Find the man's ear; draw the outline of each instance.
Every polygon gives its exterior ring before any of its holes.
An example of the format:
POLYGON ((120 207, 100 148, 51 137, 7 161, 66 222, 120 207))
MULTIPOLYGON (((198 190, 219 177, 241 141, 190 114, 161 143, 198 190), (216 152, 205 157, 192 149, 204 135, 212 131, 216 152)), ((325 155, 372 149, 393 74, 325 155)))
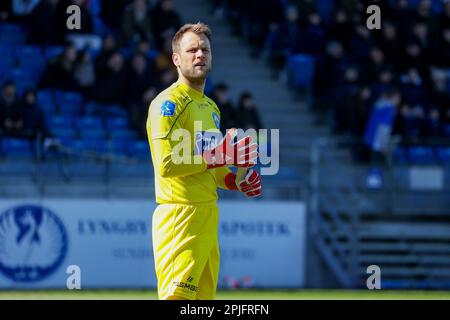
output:
POLYGON ((179 67, 180 63, 180 58, 178 54, 179 53, 175 53, 175 51, 172 55, 172 60, 175 66, 178 67, 179 67))

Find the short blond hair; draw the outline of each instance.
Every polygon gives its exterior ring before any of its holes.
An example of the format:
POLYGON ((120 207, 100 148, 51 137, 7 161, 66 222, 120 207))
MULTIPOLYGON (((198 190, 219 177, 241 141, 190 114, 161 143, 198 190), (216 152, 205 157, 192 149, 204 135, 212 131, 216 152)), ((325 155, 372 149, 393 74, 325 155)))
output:
POLYGON ((198 35, 204 34, 207 37, 210 42, 211 40, 211 31, 208 25, 205 24, 200 22, 198 22, 194 24, 186 24, 184 25, 177 31, 172 40, 172 48, 173 52, 178 52, 179 50, 179 44, 184 34, 188 32, 192 32, 198 35))

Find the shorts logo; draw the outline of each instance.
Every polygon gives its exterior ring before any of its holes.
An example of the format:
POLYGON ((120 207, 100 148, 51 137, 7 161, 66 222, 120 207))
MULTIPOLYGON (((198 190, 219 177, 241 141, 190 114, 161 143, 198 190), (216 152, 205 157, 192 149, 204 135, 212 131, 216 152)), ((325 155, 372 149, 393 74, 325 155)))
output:
POLYGON ((181 282, 173 282, 173 284, 177 287, 181 288, 185 288, 193 292, 196 292, 198 287, 189 283, 181 282))
POLYGON ((218 113, 213 112, 212 115, 212 117, 216 126, 217 129, 220 129, 220 119, 218 115, 216 114, 218 113))
POLYGON ((65 228, 58 216, 46 208, 40 206, 30 205, 25 205, 14 207, 0 214, 0 272, 10 279, 17 282, 35 282, 43 279, 54 273, 62 263, 66 255, 68 246, 67 233, 65 228))
POLYGON ((161 106, 161 110, 160 114, 163 116, 173 116, 175 112, 175 103, 169 100, 167 100, 163 102, 161 106))

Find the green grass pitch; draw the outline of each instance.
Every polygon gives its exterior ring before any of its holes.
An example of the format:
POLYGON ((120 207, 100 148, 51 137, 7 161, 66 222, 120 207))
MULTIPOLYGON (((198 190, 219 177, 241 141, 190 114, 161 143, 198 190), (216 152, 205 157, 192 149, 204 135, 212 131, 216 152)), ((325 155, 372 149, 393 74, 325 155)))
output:
MULTIPOLYGON (((301 290, 219 290, 216 296, 216 300, 321 300, 373 300, 377 299, 396 300, 414 299, 450 300, 450 291, 430 291, 370 290, 320 290, 305 289, 301 290)), ((155 290, 82 290, 54 290, 30 291, 0 290, 0 299, 17 300, 74 300, 78 299, 87 300, 125 300, 129 299, 136 300, 154 300, 158 298, 155 290)))

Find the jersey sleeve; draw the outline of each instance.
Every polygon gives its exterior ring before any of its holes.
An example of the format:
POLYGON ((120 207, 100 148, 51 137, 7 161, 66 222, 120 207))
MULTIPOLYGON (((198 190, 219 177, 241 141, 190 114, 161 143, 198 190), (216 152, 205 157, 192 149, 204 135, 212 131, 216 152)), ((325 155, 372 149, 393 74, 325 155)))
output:
POLYGON ((229 190, 237 190, 237 188, 234 181, 235 180, 235 176, 231 170, 227 167, 221 167, 212 169, 214 172, 216 183, 218 188, 229 190))
POLYGON ((184 115, 185 106, 181 105, 177 100, 173 99, 168 99, 154 100, 150 107, 147 122, 147 131, 149 142, 153 147, 152 151, 155 168, 158 174, 163 177, 179 177, 191 175, 205 171, 208 167, 201 155, 193 155, 186 161, 177 161, 174 156, 174 150, 181 141, 171 139, 171 135, 175 129, 184 129, 184 124, 185 120, 184 115))

